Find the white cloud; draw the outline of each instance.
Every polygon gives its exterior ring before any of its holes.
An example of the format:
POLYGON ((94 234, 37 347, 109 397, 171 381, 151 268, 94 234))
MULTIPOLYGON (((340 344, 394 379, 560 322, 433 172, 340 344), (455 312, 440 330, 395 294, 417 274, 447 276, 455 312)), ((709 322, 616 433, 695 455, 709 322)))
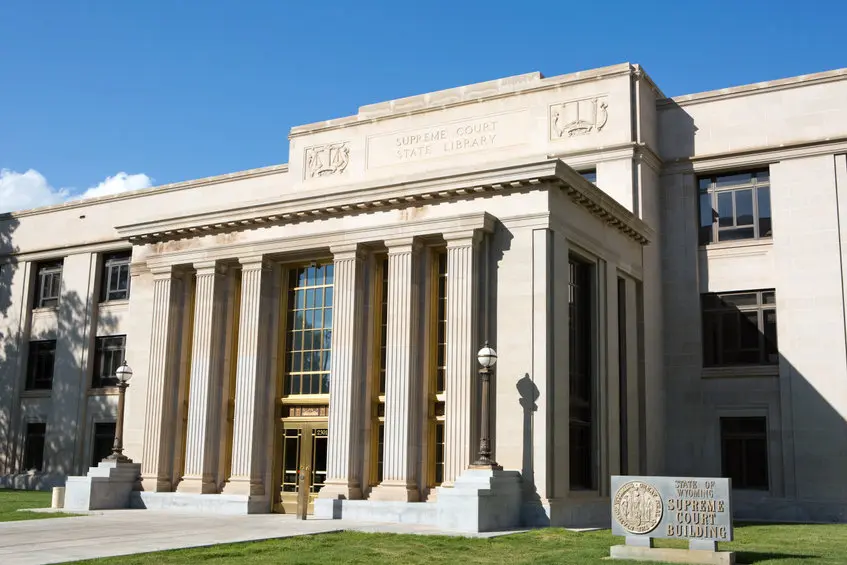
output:
POLYGON ((152 186, 152 179, 145 174, 141 173, 137 174, 128 174, 124 172, 120 172, 115 175, 107 178, 96 186, 87 189, 79 198, 90 198, 116 194, 133 190, 147 188, 152 186))
POLYGON ((0 213, 37 207, 59 203, 67 200, 70 195, 70 191, 66 189, 54 189, 40 173, 31 169, 23 173, 20 173, 6 169, 0 169, 0 213))
POLYGON ((7 169, 0 169, 0 213, 22 210, 61 203, 65 201, 111 195, 152 186, 153 180, 145 174, 129 174, 125 172, 120 172, 107 178, 98 184, 83 191, 78 191, 68 188, 55 188, 51 186, 45 177, 36 170, 31 169, 21 173, 7 169))

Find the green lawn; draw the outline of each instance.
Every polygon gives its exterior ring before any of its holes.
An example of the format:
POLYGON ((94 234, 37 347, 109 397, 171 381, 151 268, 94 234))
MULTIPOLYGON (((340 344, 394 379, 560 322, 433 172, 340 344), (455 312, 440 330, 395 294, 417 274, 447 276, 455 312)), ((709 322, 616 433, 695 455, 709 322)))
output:
POLYGON ((0 489, 0 522, 9 521, 63 517, 70 516, 69 514, 51 513, 19 512, 18 509, 44 508, 50 507, 51 503, 52 495, 51 491, 36 491, 20 490, 0 489))
MULTIPOLYGON (((326 564, 342 563, 376 565, 385 564, 422 564, 429 565, 445 563, 480 564, 608 564, 609 546, 623 541, 606 531, 577 533, 551 528, 489 539, 473 539, 444 537, 346 532, 155 553, 80 562, 95 565, 119 564, 124 565, 159 565, 192 563, 261 564, 326 564)), ((751 525, 736 527, 736 541, 720 547, 737 551, 738 564, 781 565, 823 565, 847 563, 847 525, 751 525)), ((679 543, 658 540, 656 545, 666 547, 687 547, 679 543)))

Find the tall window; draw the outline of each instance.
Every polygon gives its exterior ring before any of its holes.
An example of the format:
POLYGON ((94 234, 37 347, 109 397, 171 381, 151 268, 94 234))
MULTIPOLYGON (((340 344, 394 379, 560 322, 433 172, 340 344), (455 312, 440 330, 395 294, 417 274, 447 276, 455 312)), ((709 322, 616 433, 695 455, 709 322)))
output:
POLYGON ((92 383, 92 388, 98 388, 117 385, 116 371, 123 362, 125 357, 125 336, 119 334, 119 336, 97 337, 95 344, 95 350, 94 369, 92 383))
POLYGON ((569 408, 570 470, 570 489, 595 489, 594 456, 594 413, 592 368, 591 279, 591 265, 572 258, 569 262, 569 356, 570 404, 569 408))
POLYGON ((388 261, 387 257, 382 257, 378 263, 377 280, 379 285, 377 289, 376 302, 379 306, 377 323, 378 327, 378 359, 375 400, 374 443, 376 451, 374 462, 375 467, 373 477, 375 484, 379 484, 383 479, 385 415, 385 398, 387 346, 388 310, 388 284, 389 280, 388 261))
POLYGON ((51 390, 54 370, 56 342, 55 340, 48 340, 46 341, 34 341, 29 343, 29 350, 27 370, 26 390, 51 390))
POLYGON ((101 285, 101 301, 124 300, 129 298, 131 251, 128 250, 105 255, 104 254, 103 259, 101 285))
POLYGON ((777 364, 779 359, 777 344, 775 295, 773 290, 743 292, 722 294, 705 294, 701 296, 703 328, 703 344, 704 366, 709 367, 740 365, 760 365, 777 364))
POLYGON ((100 423, 95 423, 94 435, 92 449, 92 461, 91 466, 96 466, 105 458, 111 454, 114 443, 116 431, 116 424, 113 422, 102 422, 100 423))
POLYGON ((332 264, 311 266, 291 270, 289 285, 287 352, 285 377, 283 393, 289 395, 328 394, 330 385, 331 340, 334 270, 332 264))
POLYGON ((724 241, 765 238, 772 236, 769 174, 768 170, 755 171, 709 176, 699 178, 700 223, 700 245, 724 241))
POLYGON ((435 364, 435 376, 433 385, 435 396, 433 415, 431 439, 432 445, 432 477, 435 485, 440 485, 444 481, 445 459, 445 404, 446 382, 446 351, 447 303, 447 252, 440 249, 434 256, 436 268, 435 309, 435 335, 436 339, 435 364))
POLYGON ((39 263, 37 269, 37 290, 35 302, 37 308, 57 307, 61 290, 61 284, 63 260, 39 263))
POLYGON ((767 444, 767 426, 765 417, 729 417, 720 419, 722 460, 722 475, 732 479, 732 487, 739 489, 767 490, 769 486, 768 455, 767 444))
POLYGON ((24 470, 29 470, 42 471, 43 467, 46 427, 46 423, 27 423, 24 450, 24 470))

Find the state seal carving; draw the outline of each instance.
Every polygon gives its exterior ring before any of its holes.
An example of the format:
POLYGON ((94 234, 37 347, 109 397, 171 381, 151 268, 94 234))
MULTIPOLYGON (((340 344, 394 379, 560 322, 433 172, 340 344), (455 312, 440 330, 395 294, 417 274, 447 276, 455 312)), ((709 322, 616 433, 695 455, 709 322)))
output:
POLYGON ((663 514, 663 501, 657 490, 649 484, 639 481, 631 481, 621 486, 616 493, 613 500, 613 514, 618 523, 626 530, 634 534, 645 534, 655 529, 661 521, 663 514))

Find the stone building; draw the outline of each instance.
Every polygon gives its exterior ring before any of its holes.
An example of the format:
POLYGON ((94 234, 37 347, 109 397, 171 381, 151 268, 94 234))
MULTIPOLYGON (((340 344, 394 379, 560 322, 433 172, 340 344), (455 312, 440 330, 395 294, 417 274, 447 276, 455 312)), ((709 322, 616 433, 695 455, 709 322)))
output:
POLYGON ((737 516, 829 521, 847 519, 847 333, 841 217, 847 180, 847 69, 670 98, 637 65, 623 64, 549 78, 533 73, 365 106, 356 115, 291 128, 290 163, 0 216, 0 484, 43 489, 80 474, 110 451, 118 405, 113 371, 125 358, 135 372, 127 393, 124 445, 143 474, 132 504, 155 508, 190 507, 223 512, 291 512, 296 502, 296 471, 309 466, 313 496, 354 517, 425 516, 475 459, 480 429, 476 351, 486 339, 497 351, 491 414, 494 458, 507 470, 520 472, 524 524, 584 525, 608 520, 610 474, 649 474, 732 477, 737 516))

